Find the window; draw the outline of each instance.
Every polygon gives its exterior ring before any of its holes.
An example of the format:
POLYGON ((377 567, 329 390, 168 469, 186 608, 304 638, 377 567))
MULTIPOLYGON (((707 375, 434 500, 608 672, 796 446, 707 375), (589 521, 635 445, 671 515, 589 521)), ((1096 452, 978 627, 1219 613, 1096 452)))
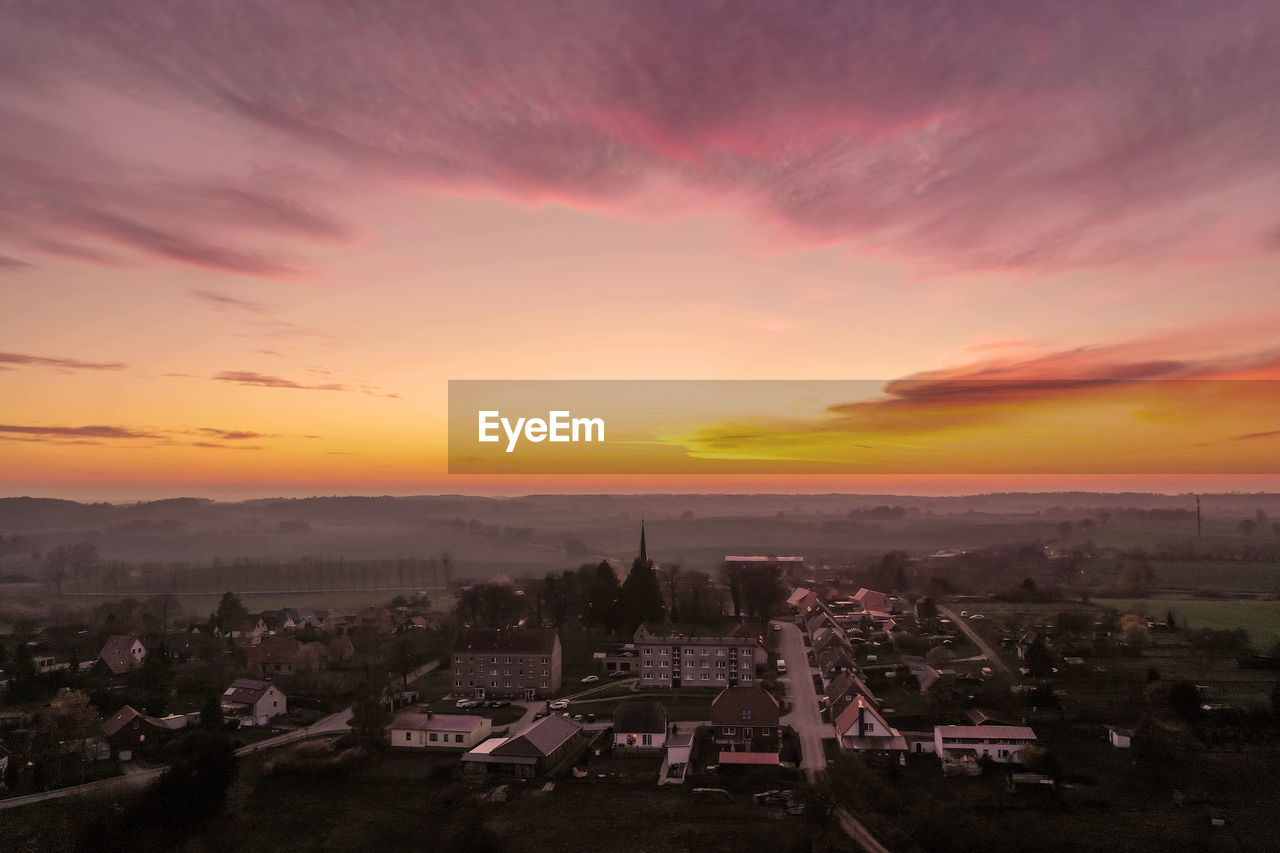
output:
POLYGON ((722 672, 716 672, 716 680, 722 681, 726 680, 726 675, 722 672))
POLYGON ((701 680, 705 681, 710 680, 710 673, 704 671, 701 675, 701 680))
POLYGON ((753 709, 743 709, 741 712, 741 719, 744 721, 751 721, 753 717, 753 709))
POLYGON ((543 657, 541 660, 542 665, 543 664, 547 664, 549 662, 547 657, 543 657))
POLYGON ((660 654, 663 656, 669 655, 670 649, 666 647, 662 647, 660 650, 660 654))
POLYGON ((650 734, 643 734, 641 738, 641 742, 642 746, 652 746, 653 740, 653 736, 650 734))
POLYGON ((492 656, 491 659, 491 664, 497 664, 498 660, 497 656, 492 656))
POLYGON ((438 734, 433 732, 429 734, 429 738, 430 742, 438 742, 438 734))
POLYGON ((457 734, 455 737, 455 742, 458 743, 463 743, 464 738, 462 734, 457 734))
POLYGON ((722 657, 726 655, 726 650, 723 648, 717 648, 716 652, 717 656, 722 656, 722 657))
POLYGON ((736 731, 734 727, 724 727, 723 732, 725 736, 731 736, 735 735, 736 731))
POLYGON ((754 730, 750 727, 743 727, 743 736, 746 738, 751 738, 754 730))
POLYGON ((405 732, 405 741, 409 743, 412 739, 412 733, 410 732, 405 732))
POLYGON ((761 728, 760 733, 762 737, 768 737, 770 734, 770 728, 761 728))

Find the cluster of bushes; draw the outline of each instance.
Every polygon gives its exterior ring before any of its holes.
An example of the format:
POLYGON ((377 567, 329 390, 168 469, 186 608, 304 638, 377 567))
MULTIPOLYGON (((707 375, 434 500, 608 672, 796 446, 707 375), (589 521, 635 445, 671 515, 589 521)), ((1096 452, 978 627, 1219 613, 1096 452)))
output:
POLYGON ((337 750, 330 740, 313 740, 300 743, 282 756, 264 764, 264 775, 280 777, 296 776, 310 778, 334 778, 348 775, 366 764, 372 755, 371 750, 363 746, 337 750))

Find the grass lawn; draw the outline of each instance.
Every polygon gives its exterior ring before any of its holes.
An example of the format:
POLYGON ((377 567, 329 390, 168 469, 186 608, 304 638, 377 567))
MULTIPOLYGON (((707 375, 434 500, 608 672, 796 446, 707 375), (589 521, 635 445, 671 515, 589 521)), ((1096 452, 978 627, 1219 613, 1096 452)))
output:
POLYGON ((1263 653, 1280 640, 1280 601, 1242 600, 1217 600, 1174 598, 1159 599, 1098 599, 1096 603, 1114 608, 1122 612, 1134 612, 1163 620, 1171 610, 1179 627, 1226 629, 1243 628, 1248 631, 1254 647, 1263 653))

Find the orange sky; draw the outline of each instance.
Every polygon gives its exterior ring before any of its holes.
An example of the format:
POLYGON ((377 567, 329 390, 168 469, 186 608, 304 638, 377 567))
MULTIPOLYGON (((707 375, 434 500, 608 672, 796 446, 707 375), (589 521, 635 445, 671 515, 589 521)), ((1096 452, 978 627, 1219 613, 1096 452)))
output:
MULTIPOLYGON (((834 476, 452 476, 447 473, 447 380, 454 379, 1164 379, 1277 378, 1277 129, 1263 108, 1276 90, 1276 66, 1244 48, 1277 29, 1275 6, 1245 3, 1234 18, 1189 9, 1153 28, 1140 10, 1091 11, 1064 29, 1049 11, 1029 10, 1017 28, 972 10, 949 18, 944 45, 930 16, 892 23, 809 6, 747 8, 730 21, 671 20, 606 3, 573 21, 520 5, 467 17, 427 6, 379 24, 354 26, 339 7, 321 3, 230 16, 141 3, 129 26, 97 6, 76 17, 40 4, 4 9, 0 53, 23 71, 0 82, 0 342, 0 493, 100 499, 178 495, 588 491, 861 491, 1121 487, 1100 472, 1131 474, 1122 487, 1271 489, 1280 452, 1280 419, 1267 396, 1155 401, 1106 413, 1094 394, 1032 394, 1016 401, 1023 456, 1007 436, 934 417, 929 454, 914 463, 834 476), (1172 87, 1157 61, 1176 44, 1186 87, 1172 87), (1059 478, 1029 461, 1067 440, 1059 478), (1229 474, 1199 479, 1155 476, 1172 453, 1171 471, 1229 474), (1120 51, 1107 47, 1116 32, 1140 33, 1120 51), (298 32, 299 38, 264 44, 268 32, 298 32), (1086 448, 1107 446, 1101 466, 1086 448), (875 80, 857 69, 875 58, 875 80)), ((743 424, 737 411, 668 433, 672 445, 698 455, 743 424)), ((756 455, 794 439, 797 413, 762 405, 752 422, 756 455)), ((919 428, 876 422, 877 441, 920 439, 919 428)), ((801 435, 837 415, 804 415, 801 435)), ((829 461, 831 448, 811 439, 812 456, 829 461)))

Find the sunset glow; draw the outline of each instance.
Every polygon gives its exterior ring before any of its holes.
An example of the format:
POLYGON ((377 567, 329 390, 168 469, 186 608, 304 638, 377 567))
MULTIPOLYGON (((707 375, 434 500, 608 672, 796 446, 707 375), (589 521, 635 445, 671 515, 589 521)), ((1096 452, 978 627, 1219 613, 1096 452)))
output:
POLYGON ((0 491, 79 498, 342 493, 1014 489, 1042 483, 1159 488, 1274 488, 1280 451, 1280 402, 1217 380, 1280 379, 1277 236, 1280 10, 1268 2, 1178 7, 1008 3, 926 12, 855 6, 588 4, 372 5, 245 3, 235 16, 204 5, 134 2, 128 28, 107 4, 14 3, 0 17, 0 269, 0 491), (880 447, 929 444, 910 464, 851 465, 816 437, 812 414, 765 406, 752 413, 728 412, 663 433, 691 467, 631 475, 448 475, 448 379, 855 379, 885 376, 880 404, 830 398, 816 408, 823 432, 854 427, 880 447), (893 379, 1056 383, 1001 400, 921 401, 893 379), (695 465, 697 459, 781 454, 814 462, 814 472, 737 477, 695 465), (1105 390, 1067 388, 1073 380, 1159 380, 1139 407, 1105 408, 1105 390), (1026 447, 991 441, 990 418, 1020 422, 1026 447), (1093 465, 1088 435, 1106 432, 1110 457, 1093 465), (1057 446, 1061 467, 1042 470, 1024 461, 1057 446))

